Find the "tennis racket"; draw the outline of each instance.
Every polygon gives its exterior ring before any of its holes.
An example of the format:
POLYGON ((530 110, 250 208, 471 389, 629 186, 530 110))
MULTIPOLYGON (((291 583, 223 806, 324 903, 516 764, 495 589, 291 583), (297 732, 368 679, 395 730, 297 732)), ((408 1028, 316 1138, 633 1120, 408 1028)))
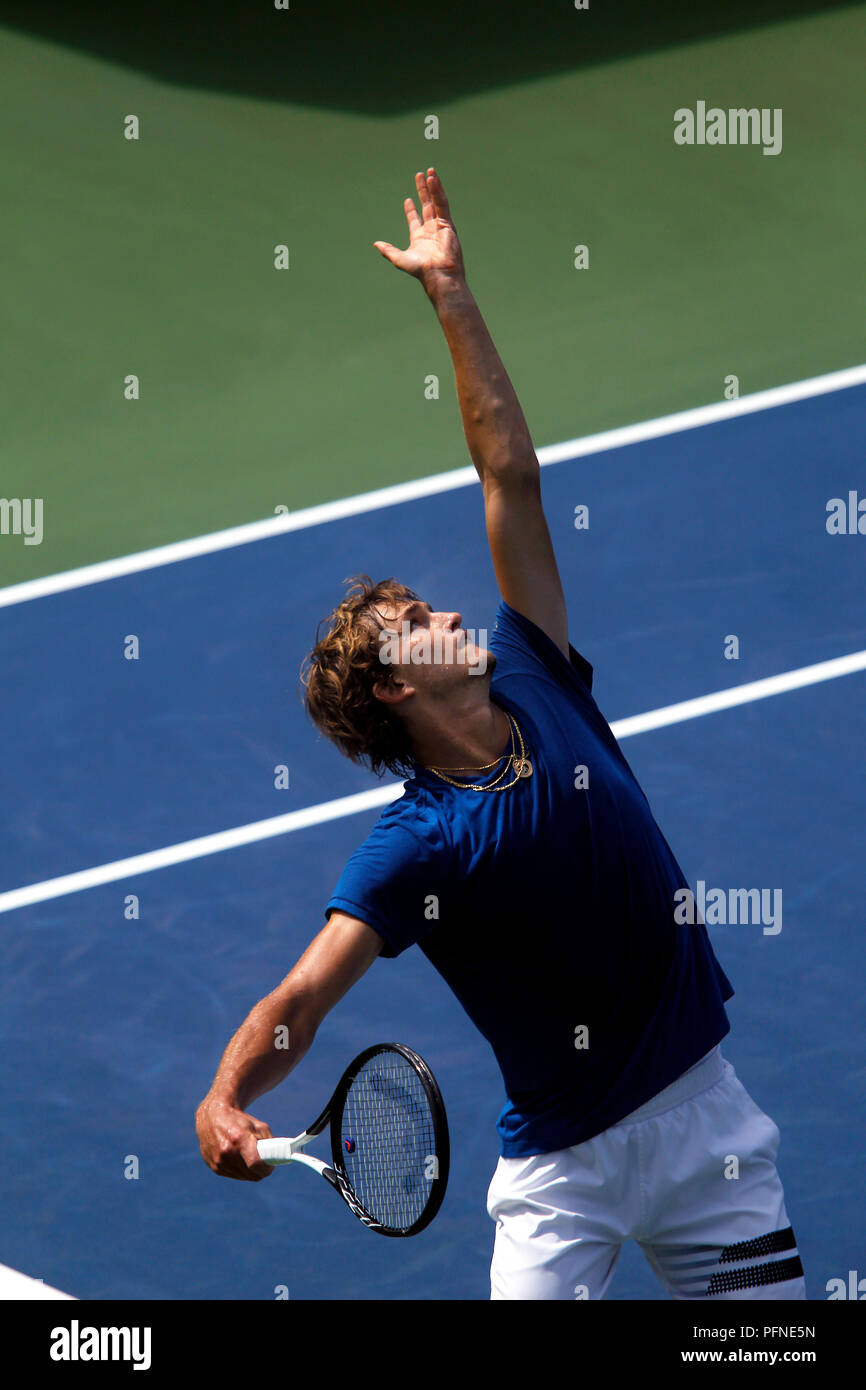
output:
POLYGON ((404 1237, 417 1234, 431 1222, 441 1206, 448 1180, 450 1148, 446 1115, 440 1091, 430 1069, 419 1055, 402 1044, 389 1043, 372 1046, 358 1055, 346 1069, 323 1113, 299 1137, 262 1139, 257 1142, 259 1157, 270 1164, 302 1163, 322 1174, 366 1228, 388 1237, 404 1237), (330 1124, 331 1164, 303 1153, 305 1147, 330 1124))

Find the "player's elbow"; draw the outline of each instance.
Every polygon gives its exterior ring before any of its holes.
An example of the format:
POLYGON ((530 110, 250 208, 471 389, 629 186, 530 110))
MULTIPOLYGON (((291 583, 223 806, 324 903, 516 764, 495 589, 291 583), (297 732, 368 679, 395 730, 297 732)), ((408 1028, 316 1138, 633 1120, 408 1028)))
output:
POLYGON ((539 465, 534 451, 515 446, 498 448, 489 452, 483 466, 479 470, 484 488, 493 487, 503 495, 525 498, 536 498, 540 496, 540 474, 539 465))
POLYGON ((342 912, 333 912, 327 924, 313 941, 283 984, 287 1007, 299 1036, 311 1044, 322 1021, 346 993, 362 976, 380 953, 384 944, 383 938, 366 924, 342 912))

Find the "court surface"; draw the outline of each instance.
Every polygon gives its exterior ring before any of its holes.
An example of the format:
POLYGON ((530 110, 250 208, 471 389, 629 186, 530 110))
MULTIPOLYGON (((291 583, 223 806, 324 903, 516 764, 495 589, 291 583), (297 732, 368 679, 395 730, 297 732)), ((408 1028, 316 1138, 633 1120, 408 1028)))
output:
MULTIPOLYGON (((320 620, 339 598, 347 575, 400 576, 437 608, 459 608, 466 626, 491 630, 498 600, 484 535, 480 487, 469 483, 307 525, 81 585, 0 591, 0 641, 4 653, 2 803, 12 809, 0 852, 4 1226, 2 1262, 84 1299, 272 1299, 283 1285, 291 1299, 486 1299, 493 1232, 484 1201, 499 1149, 494 1126, 504 1095, 493 1055, 418 949, 376 964, 325 1021, 307 1058, 283 1086, 251 1106, 278 1133, 296 1133, 319 1113, 344 1065, 368 1043, 403 1040, 424 1055, 440 1082, 452 1132, 452 1174, 443 1209, 427 1232, 407 1242, 376 1239, 310 1171, 279 1170, 258 1186, 218 1179, 201 1163, 193 1120, 228 1038, 255 1002, 281 980, 323 923, 322 909, 347 857, 376 821, 376 781, 323 742, 304 716, 295 678, 320 620), (208 854, 190 846, 163 868, 121 861, 312 808, 323 810, 208 854), (329 803, 370 792, 352 815, 329 803), (53 880, 121 863, 70 886, 53 880), (277 767, 288 768, 288 788, 275 789, 277 767), (139 659, 123 656, 134 635, 139 659)), ((735 989, 724 1053, 783 1134, 779 1165, 812 1299, 862 1261, 866 1228, 861 1192, 864 1074, 862 1055, 864 748, 864 534, 828 535, 827 503, 864 483, 866 385, 856 384, 749 411, 732 402, 730 416, 611 447, 574 448, 542 469, 544 500, 569 605, 571 641, 595 666, 594 695, 611 722, 859 653, 848 674, 793 679, 791 690, 637 731, 619 725, 625 752, 688 878, 716 887, 782 889, 782 930, 768 935, 759 924, 709 926, 714 948, 735 989), (577 506, 589 507, 589 528, 574 528, 577 506)), ((612 1299, 665 1297, 633 1245, 624 1252, 612 1299)))

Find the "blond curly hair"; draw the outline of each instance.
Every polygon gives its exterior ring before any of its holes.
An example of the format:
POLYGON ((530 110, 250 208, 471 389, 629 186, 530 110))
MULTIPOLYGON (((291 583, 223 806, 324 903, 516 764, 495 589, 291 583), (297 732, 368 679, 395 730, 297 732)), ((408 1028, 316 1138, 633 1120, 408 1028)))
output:
POLYGON ((376 610, 419 599, 416 593, 392 577, 375 583, 365 574, 343 581, 350 586, 343 599, 318 626, 316 645, 303 664, 301 676, 307 713, 320 731, 353 761, 370 767, 379 776, 386 770, 398 775, 411 775, 414 768, 410 743, 404 725, 385 703, 373 696, 373 686, 391 682, 391 668, 380 660, 380 631, 386 626, 376 610), (328 624, 325 634, 321 635, 322 624, 328 624))

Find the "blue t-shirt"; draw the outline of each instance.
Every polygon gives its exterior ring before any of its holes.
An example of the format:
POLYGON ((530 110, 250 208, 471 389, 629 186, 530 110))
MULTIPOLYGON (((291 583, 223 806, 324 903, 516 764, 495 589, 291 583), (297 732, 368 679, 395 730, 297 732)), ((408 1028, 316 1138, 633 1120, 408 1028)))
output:
MULTIPOLYGON (((651 813, 648 803, 591 694, 592 668, 571 646, 569 661, 539 627, 502 601, 489 647, 497 659, 490 686, 490 697, 517 720, 534 772, 504 791, 472 791, 451 786, 420 766, 346 865, 325 911, 341 910, 362 920, 384 938, 386 959, 417 943, 494 1049, 508 1096, 497 1123, 503 1157, 527 1156, 562 1149, 592 1138, 650 1100, 714 1047, 731 1028, 723 1004, 734 992, 715 957, 704 925, 675 923, 676 891, 689 885, 651 813)), ((502 763, 474 781, 493 780, 502 763)))

